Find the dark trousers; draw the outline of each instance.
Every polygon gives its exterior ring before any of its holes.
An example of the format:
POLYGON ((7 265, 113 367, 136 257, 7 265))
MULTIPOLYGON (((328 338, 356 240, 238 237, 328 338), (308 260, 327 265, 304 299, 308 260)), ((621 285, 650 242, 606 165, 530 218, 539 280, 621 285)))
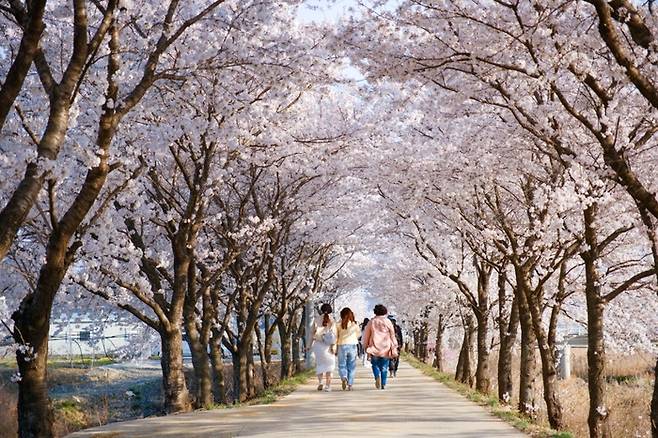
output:
POLYGON ((399 363, 399 357, 397 357, 392 359, 391 358, 389 365, 389 371, 394 374, 396 374, 398 369, 399 363))

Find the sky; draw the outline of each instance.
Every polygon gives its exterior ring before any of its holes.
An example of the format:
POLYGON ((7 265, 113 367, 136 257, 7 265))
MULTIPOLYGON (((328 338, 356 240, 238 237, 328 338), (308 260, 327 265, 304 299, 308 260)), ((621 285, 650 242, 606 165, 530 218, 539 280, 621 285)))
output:
POLYGON ((298 18, 303 22, 326 22, 337 23, 342 20, 347 19, 352 13, 350 9, 354 10, 358 6, 356 0, 337 0, 333 1, 321 0, 309 0, 299 9, 298 18))
MULTIPOLYGON (((347 20, 351 16, 358 15, 358 2, 355 0, 308 0, 298 9, 298 20, 302 23, 329 23, 337 25, 343 20, 347 20)), ((347 80, 360 81, 365 81, 363 74, 357 69, 348 65, 344 68, 343 78, 347 80)))

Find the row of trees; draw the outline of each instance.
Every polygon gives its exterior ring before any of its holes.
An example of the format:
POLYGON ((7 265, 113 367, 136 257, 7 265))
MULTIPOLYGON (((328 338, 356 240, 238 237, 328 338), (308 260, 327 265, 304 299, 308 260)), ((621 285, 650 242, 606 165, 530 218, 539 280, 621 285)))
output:
MULTIPOLYGON (((519 410, 530 415, 536 410, 534 368, 539 355, 544 399, 552 427, 565 426, 554 372, 561 325, 568 320, 587 325, 591 437, 609 436, 605 398, 605 344, 655 352, 656 309, 658 184, 652 174, 656 157, 655 9, 628 1, 419 1, 402 1, 395 10, 379 1, 366 2, 356 18, 328 28, 300 24, 297 1, 172 0, 156 5, 148 1, 0 1, 0 30, 8 43, 0 49, 0 78, 0 251, 5 327, 15 339, 19 376, 19 428, 22 436, 50 436, 51 411, 46 386, 50 316, 97 308, 126 311, 160 337, 166 410, 171 412, 227 400, 220 351, 229 350, 234 364, 234 394, 239 400, 254 394, 253 349, 260 351, 264 386, 268 386, 274 334, 281 338, 281 374, 288 375, 299 361, 305 302, 310 296, 340 291, 347 261, 352 281, 366 283, 383 298, 390 297, 409 319, 422 315, 415 332, 417 345, 427 344, 428 319, 438 318, 437 347, 453 325, 464 327, 458 378, 470 381, 470 363, 476 360, 475 387, 487 392, 492 372, 487 367, 493 332, 499 345, 498 386, 502 402, 512 399, 511 351, 521 344, 519 410), (192 352, 194 369, 190 395, 183 372, 181 349, 184 334, 192 352), (362 85, 345 83, 347 60, 366 76, 362 85), (621 307, 633 320, 617 318, 621 307), (477 357, 470 357, 470 343, 476 343, 477 357)), ((658 397, 655 393, 652 409, 654 435, 658 422, 658 397)))
MULTIPOLYGON (((394 119, 408 124, 403 138, 382 165, 392 169, 377 181, 378 189, 401 233, 431 270, 407 274, 419 285, 438 280, 458 293, 457 309, 461 308, 464 343, 476 342, 477 360, 474 384, 479 391, 488 391, 491 371, 487 369, 492 328, 498 327, 498 386, 501 402, 511 399, 511 349, 520 341, 519 411, 531 415, 537 406, 533 397, 536 354, 541 364, 542 391, 551 427, 564 429, 564 416, 557 389, 556 367, 561 324, 566 318, 588 326, 589 429, 592 437, 610 436, 605 393, 606 342, 615 349, 630 348, 655 353, 657 259, 655 194, 658 188, 653 172, 656 155, 655 59, 656 14, 650 2, 643 6, 628 1, 526 1, 477 2, 463 1, 405 1, 394 11, 373 3, 356 25, 343 28, 338 40, 370 81, 390 90, 391 81, 399 85, 398 98, 408 109, 394 119)), ((655 388, 651 411, 653 434, 658 434, 658 392, 655 388)), ((428 296, 423 295, 411 313, 425 315, 428 296)), ((458 376, 462 367, 469 349, 463 347, 458 376)), ((454 298, 434 297, 437 301, 454 302, 454 298)), ((444 318, 461 312, 438 312, 444 318)))
POLYGON ((279 337, 280 377, 291 376, 301 365, 306 301, 335 291, 350 252, 345 249, 354 223, 324 223, 317 219, 330 211, 337 217, 345 205, 334 200, 347 190, 338 177, 341 169, 325 157, 341 160, 358 117, 341 91, 323 88, 331 73, 318 53, 310 53, 320 37, 293 24, 297 1, 250 2, 222 0, 179 1, 54 1, 0 2, 0 27, 7 43, 0 54, 11 61, 0 67, 1 158, 0 163, 0 256, 2 260, 3 324, 15 340, 17 364, 19 431, 21 437, 52 437, 52 413, 47 384, 48 337, 52 315, 86 316, 124 310, 159 335, 165 411, 176 412, 249 398, 256 392, 254 350, 259 352, 263 387, 272 384, 274 338, 279 337), (188 388, 182 358, 183 341, 192 352, 193 376, 188 388), (233 390, 229 393, 225 382, 223 350, 230 353, 233 365, 233 390))

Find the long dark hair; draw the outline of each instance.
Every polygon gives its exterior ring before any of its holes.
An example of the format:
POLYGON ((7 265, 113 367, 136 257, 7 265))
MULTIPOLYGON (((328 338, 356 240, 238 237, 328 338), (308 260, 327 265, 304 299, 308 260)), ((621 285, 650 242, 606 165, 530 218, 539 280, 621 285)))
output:
POLYGON ((365 317, 361 325, 361 328, 363 331, 369 322, 369 318, 365 317))
POLYGON ((333 311, 332 307, 329 303, 324 303, 320 308, 320 312, 323 316, 322 325, 324 327, 328 326, 330 322, 330 315, 333 311))
POLYGON ((354 314, 350 308, 346 307, 341 310, 340 314, 341 320, 341 326, 343 330, 347 329, 347 327, 350 321, 355 323, 355 318, 354 314))

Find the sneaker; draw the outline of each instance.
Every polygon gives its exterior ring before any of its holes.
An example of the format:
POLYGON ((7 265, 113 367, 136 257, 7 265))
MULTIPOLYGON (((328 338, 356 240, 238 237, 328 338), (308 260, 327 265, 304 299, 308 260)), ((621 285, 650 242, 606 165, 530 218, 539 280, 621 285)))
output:
POLYGON ((322 391, 323 389, 323 384, 319 384, 317 388, 318 391, 322 391))
POLYGON ((381 390, 384 390, 385 389, 385 385, 382 385, 381 388, 381 390))
POLYGON ((352 391, 353 389, 352 385, 349 385, 348 387, 348 391, 352 391))
POLYGON ((375 381, 375 385, 377 389, 380 389, 381 385, 381 377, 377 377, 375 381))
POLYGON ((328 385, 324 387, 324 392, 331 392, 331 388, 330 385, 328 385))
POLYGON ((342 389, 343 391, 346 390, 347 386, 347 379, 345 378, 343 378, 341 379, 342 383, 342 389))

